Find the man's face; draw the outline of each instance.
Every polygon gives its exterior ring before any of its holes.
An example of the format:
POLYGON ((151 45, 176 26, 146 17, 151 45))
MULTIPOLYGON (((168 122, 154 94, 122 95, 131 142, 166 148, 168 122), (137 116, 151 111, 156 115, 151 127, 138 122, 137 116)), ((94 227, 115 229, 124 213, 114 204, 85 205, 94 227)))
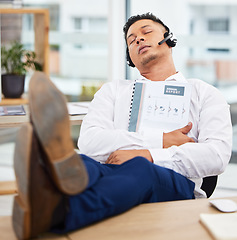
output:
POLYGON ((127 33, 127 44, 131 60, 138 69, 145 67, 159 59, 169 48, 166 44, 158 45, 159 41, 163 40, 164 36, 165 28, 160 24, 151 20, 147 19, 143 19, 138 21, 131 25, 127 33))

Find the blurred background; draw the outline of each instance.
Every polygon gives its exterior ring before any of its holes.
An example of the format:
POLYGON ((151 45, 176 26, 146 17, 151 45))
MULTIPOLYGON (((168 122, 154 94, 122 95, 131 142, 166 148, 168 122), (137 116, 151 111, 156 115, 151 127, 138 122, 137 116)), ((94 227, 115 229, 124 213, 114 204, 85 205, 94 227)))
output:
MULTIPOLYGON (((122 29, 127 19, 132 15, 150 12, 156 15, 168 26, 178 39, 178 43, 173 50, 174 59, 177 71, 181 71, 187 78, 198 78, 215 86, 221 91, 230 106, 233 128, 233 148, 231 160, 225 172, 218 177, 218 185, 213 197, 219 197, 237 195, 237 183, 236 179, 237 169, 237 0, 137 0, 0 0, 0 8, 28 8, 45 8, 49 10, 50 17, 49 38, 50 49, 49 56, 49 68, 50 78, 65 95, 69 102, 80 101, 90 101, 95 93, 103 83, 110 81, 117 81, 121 79, 136 79, 139 75, 138 71, 127 66, 125 54, 125 43, 122 29)), ((22 42, 26 49, 34 50, 35 31, 33 14, 0 14, 1 30, 1 45, 6 46, 15 40, 22 42)), ((0 144, 0 180, 14 180, 12 163, 14 148, 14 143, 0 144)), ((80 126, 73 126, 71 130, 75 146, 79 135, 80 126)), ((27 95, 30 73, 26 77, 25 91, 27 95)), ((10 214, 12 207, 8 207, 6 214, 10 214)), ((9 198, 6 198, 6 205, 9 205, 9 198)), ((6 209, 5 205, 1 208, 6 209)))
MULTIPOLYGON (((151 12, 160 17, 176 36, 179 44, 172 50, 177 70, 182 72, 188 78, 199 78, 219 88, 230 105, 234 133, 233 144, 233 151, 231 162, 237 163, 237 143, 236 139, 237 127, 237 0, 171 0, 167 1, 161 0, 71 0, 17 0, 17 7, 24 7, 45 8, 49 9, 50 17, 49 42, 50 46, 49 63, 50 77, 66 96, 69 101, 84 101, 91 100, 94 94, 104 82, 122 79, 136 79, 140 73, 126 65, 125 50, 125 45, 122 28, 129 16, 147 12, 151 12)), ((16 39, 20 41, 29 49, 34 50, 34 37, 33 14, 1 14, 1 44, 6 45, 16 39)), ((25 92, 28 88, 26 81, 25 92)), ((7 0, 1 2, 6 3, 7 0)))

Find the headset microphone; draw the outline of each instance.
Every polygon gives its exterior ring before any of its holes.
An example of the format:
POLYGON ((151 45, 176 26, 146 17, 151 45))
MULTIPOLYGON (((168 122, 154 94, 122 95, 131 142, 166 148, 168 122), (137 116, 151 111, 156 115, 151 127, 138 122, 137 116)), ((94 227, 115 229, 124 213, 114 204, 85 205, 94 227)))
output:
POLYGON ((167 36, 162 40, 159 42, 158 41, 158 45, 160 45, 167 41, 169 39, 173 37, 173 33, 169 33, 168 36, 167 36))

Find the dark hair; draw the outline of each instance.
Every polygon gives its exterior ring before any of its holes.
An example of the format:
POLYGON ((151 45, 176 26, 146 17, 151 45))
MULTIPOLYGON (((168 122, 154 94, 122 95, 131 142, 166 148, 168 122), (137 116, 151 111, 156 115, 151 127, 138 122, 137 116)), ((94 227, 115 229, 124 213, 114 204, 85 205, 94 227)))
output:
POLYGON ((130 57, 128 48, 127 43, 127 33, 131 25, 140 20, 147 19, 153 20, 153 21, 158 23, 162 25, 166 30, 169 33, 170 30, 169 29, 161 20, 151 13, 149 12, 144 14, 133 16, 131 16, 127 21, 123 28, 124 36, 126 44, 126 56, 128 65, 132 67, 136 67, 135 66, 132 61, 130 57))
POLYGON ((154 15, 151 13, 149 12, 144 14, 133 16, 131 16, 127 21, 123 28, 124 35, 125 39, 126 44, 127 43, 126 39, 127 35, 127 33, 131 25, 140 20, 145 19, 149 19, 160 24, 169 32, 169 28, 158 18, 154 15))

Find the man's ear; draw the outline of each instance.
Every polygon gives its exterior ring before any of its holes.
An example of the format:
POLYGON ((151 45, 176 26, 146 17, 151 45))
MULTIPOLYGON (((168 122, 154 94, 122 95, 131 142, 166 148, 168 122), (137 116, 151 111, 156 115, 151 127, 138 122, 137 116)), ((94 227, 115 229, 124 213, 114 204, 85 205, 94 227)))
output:
POLYGON ((129 66, 134 68, 135 66, 130 57, 129 51, 127 46, 126 51, 126 57, 127 63, 129 66))

